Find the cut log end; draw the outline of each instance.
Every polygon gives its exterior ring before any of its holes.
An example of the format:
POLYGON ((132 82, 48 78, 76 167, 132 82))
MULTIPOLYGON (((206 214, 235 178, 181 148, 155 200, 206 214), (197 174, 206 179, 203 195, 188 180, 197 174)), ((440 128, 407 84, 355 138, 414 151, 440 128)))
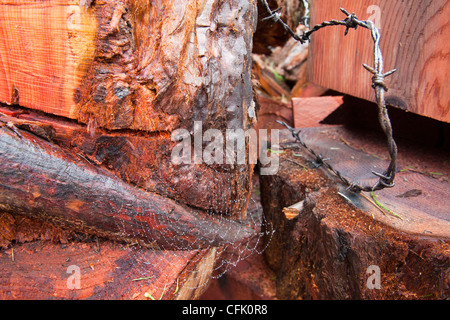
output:
MULTIPOLYGON (((0 226, 15 230, 9 239, 14 242, 6 245, 0 256, 0 299, 95 299, 99 300, 112 299, 140 300, 151 299, 189 299, 198 297, 206 290, 218 253, 216 248, 176 252, 144 249, 136 245, 129 246, 95 237, 88 238, 84 235, 62 230, 33 218, 29 219, 17 216, 8 222, 4 221, 5 214, 0 214, 0 226)), ((0 244, 5 233, 0 233, 0 244)))

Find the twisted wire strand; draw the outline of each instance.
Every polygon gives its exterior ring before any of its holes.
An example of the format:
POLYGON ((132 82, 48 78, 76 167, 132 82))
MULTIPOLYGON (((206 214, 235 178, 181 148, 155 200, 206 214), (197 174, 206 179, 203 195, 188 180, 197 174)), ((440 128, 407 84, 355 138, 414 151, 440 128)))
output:
POLYGON ((384 95, 388 88, 384 81, 386 77, 394 73, 396 69, 383 73, 383 59, 381 50, 379 45, 380 39, 380 33, 372 21, 366 20, 362 21, 358 19, 354 12, 351 14, 341 7, 340 9, 347 17, 342 20, 335 20, 325 21, 304 32, 300 35, 295 33, 281 18, 281 14, 276 11, 280 10, 271 10, 266 0, 260 0, 269 14, 264 20, 270 19, 276 23, 280 23, 287 32, 296 40, 302 43, 310 40, 311 34, 325 27, 331 26, 342 25, 346 27, 344 36, 348 34, 349 29, 355 29, 359 26, 370 30, 374 45, 373 53, 374 57, 374 68, 364 64, 362 66, 372 74, 372 86, 374 90, 378 109, 378 117, 380 125, 387 139, 387 146, 390 158, 390 162, 386 170, 382 173, 372 171, 373 174, 379 178, 376 184, 372 186, 363 186, 353 183, 342 175, 339 171, 335 169, 319 154, 318 154, 305 143, 300 136, 300 132, 281 121, 277 121, 291 131, 295 140, 299 143, 311 154, 315 157, 315 162, 326 167, 330 171, 352 192, 359 193, 362 191, 371 192, 393 187, 397 166, 397 155, 398 151, 397 146, 393 137, 393 132, 391 123, 386 106, 384 95))

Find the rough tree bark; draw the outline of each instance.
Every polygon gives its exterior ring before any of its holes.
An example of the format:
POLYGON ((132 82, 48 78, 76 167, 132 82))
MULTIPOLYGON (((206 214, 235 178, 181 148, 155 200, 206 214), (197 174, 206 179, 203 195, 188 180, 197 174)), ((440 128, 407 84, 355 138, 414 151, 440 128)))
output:
POLYGON ((2 174, 0 176, 0 210, 32 216, 52 221, 56 224, 74 230, 98 235, 106 238, 139 243, 163 249, 191 250, 204 247, 225 245, 241 241, 252 233, 244 226, 227 219, 219 219, 188 208, 161 196, 140 190, 125 183, 114 175, 66 152, 48 142, 25 133, 17 135, 4 126, 0 131, 0 165, 2 174))

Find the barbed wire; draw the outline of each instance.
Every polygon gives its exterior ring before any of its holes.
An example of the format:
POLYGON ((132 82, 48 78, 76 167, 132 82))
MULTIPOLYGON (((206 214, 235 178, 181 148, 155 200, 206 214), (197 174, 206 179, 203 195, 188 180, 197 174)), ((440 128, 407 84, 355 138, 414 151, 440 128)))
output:
POLYGON ((271 10, 266 0, 260 0, 269 14, 270 15, 262 20, 270 19, 276 23, 280 23, 287 32, 296 40, 303 44, 310 40, 311 34, 325 27, 330 26, 342 25, 346 27, 344 35, 347 35, 349 29, 355 29, 359 26, 370 30, 372 38, 374 42, 374 64, 373 68, 363 63, 363 67, 372 74, 372 86, 374 90, 378 109, 378 116, 381 127, 387 139, 387 144, 390 158, 390 162, 384 173, 371 172, 379 178, 376 184, 372 186, 363 186, 353 183, 336 170, 319 154, 313 150, 304 142, 300 136, 300 132, 281 121, 277 121, 291 131, 293 138, 311 153, 315 158, 316 163, 324 166, 340 179, 345 186, 351 191, 359 194, 361 191, 370 192, 393 187, 397 165, 397 155, 398 151, 397 146, 393 137, 393 132, 386 105, 384 95, 388 88, 384 81, 386 77, 394 73, 396 69, 383 73, 383 59, 381 50, 379 45, 380 39, 380 33, 373 22, 368 20, 360 21, 354 13, 351 14, 341 7, 340 9, 347 17, 342 20, 335 20, 325 21, 300 34, 296 34, 281 18, 280 9, 271 10))

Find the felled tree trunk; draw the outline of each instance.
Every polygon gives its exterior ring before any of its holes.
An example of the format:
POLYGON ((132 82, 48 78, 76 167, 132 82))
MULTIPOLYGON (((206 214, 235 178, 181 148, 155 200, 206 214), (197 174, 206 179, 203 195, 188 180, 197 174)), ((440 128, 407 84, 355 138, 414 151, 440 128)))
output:
POLYGON ((176 200, 196 207, 238 217, 245 215, 251 180, 252 165, 225 165, 216 171, 204 164, 170 167, 171 133, 180 128, 193 132, 194 121, 202 121, 203 132, 213 127, 224 133, 228 129, 249 129, 254 123, 254 108, 251 85, 251 65, 252 37, 256 22, 256 2, 244 0, 217 1, 213 0, 155 1, 74 1, 56 0, 44 2, 17 0, 0 3, 0 27, 4 35, 0 42, 0 101, 38 110, 76 120, 86 125, 90 134, 95 134, 97 128, 113 131, 133 130, 156 136, 161 145, 152 150, 153 155, 141 164, 152 169, 152 177, 142 177, 147 188, 167 196, 179 195, 176 200), (224 192, 217 192, 216 181, 224 183, 224 192), (197 172, 205 172, 200 179, 197 172))

